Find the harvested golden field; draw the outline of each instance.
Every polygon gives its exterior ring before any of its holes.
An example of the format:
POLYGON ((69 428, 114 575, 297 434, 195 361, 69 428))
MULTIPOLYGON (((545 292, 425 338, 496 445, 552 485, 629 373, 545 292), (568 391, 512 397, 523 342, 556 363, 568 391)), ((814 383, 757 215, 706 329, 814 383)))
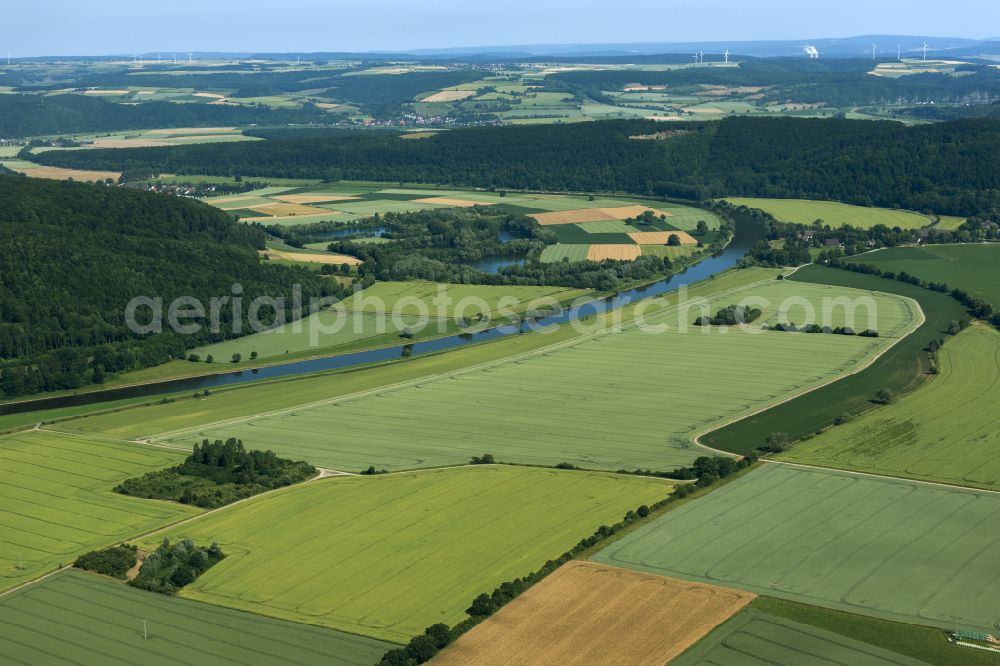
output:
POLYGON ((129 148, 156 147, 166 145, 162 141, 154 139, 146 139, 140 138, 128 139, 94 138, 92 148, 129 148))
POLYGON ((462 100, 473 96, 477 93, 473 90, 444 90, 433 94, 420 101, 427 102, 449 102, 462 100))
POLYGON ((117 182, 121 175, 121 172, 103 171, 79 170, 45 166, 32 165, 11 167, 15 170, 24 173, 27 177, 61 180, 67 180, 72 179, 76 181, 90 182, 102 180, 111 179, 117 182))
POLYGON ((273 195, 269 198, 282 202, 292 204, 305 204, 340 201, 357 200, 358 196, 334 195, 319 195, 297 194, 295 195, 273 195))
POLYGON ((129 94, 132 91, 126 90, 103 90, 89 89, 84 92, 85 95, 102 95, 117 96, 129 94))
POLYGON ((301 204, 291 203, 277 203, 252 206, 250 210, 260 212, 262 216, 279 217, 287 217, 299 215, 311 215, 329 213, 327 210, 301 204))
POLYGON ((635 83, 626 85, 623 90, 626 92, 649 91, 665 90, 667 86, 665 85, 646 85, 635 83))
POLYGON ((642 255, 642 248, 638 245, 612 244, 595 244, 590 246, 586 259, 592 261, 601 261, 607 259, 626 261, 633 261, 642 255))
POLYGON ((756 594, 632 572, 590 562, 571 561, 461 638, 437 657, 433 663, 446 666, 470 664, 493 665, 509 664, 612 665, 662 665, 674 658, 752 601, 756 594))
POLYGON ((217 99, 224 99, 226 96, 219 94, 215 93, 201 92, 192 93, 192 96, 197 97, 217 99))
POLYGON ((606 208, 590 208, 530 214, 540 225, 546 226, 550 225, 571 224, 600 221, 623 220, 637 217, 647 211, 651 211, 658 217, 662 215, 670 216, 669 212, 655 209, 640 205, 625 206, 606 208))
POLYGON ((681 111, 698 114, 723 113, 725 112, 722 109, 714 107, 685 107, 681 111))
POLYGON ((363 264, 361 260, 353 256, 328 253, 298 253, 275 250, 267 250, 260 253, 264 256, 267 256, 271 259, 310 263, 331 264, 340 265, 346 263, 353 266, 363 264))
POLYGON ((199 127, 169 128, 149 130, 146 134, 159 134, 182 135, 231 133, 238 129, 230 126, 231 127, 199 127))
POLYGON ((456 207, 472 207, 480 204, 478 202, 456 198, 442 197, 428 197, 414 200, 416 203, 442 205, 456 207))
POLYGON ((670 236, 674 235, 678 237, 682 245, 697 245, 697 240, 685 231, 665 231, 663 232, 635 232, 627 234, 635 243, 642 245, 666 245, 670 236))
POLYGON ((410 132, 401 134, 399 138, 405 140, 415 140, 419 139, 428 138, 436 135, 439 132, 433 131, 418 131, 416 132, 410 132))

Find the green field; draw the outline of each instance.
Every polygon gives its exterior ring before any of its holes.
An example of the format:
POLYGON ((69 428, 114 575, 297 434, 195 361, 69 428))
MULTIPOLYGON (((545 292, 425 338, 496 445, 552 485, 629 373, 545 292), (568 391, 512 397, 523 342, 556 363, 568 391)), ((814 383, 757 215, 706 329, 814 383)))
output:
POLYGON ((996 631, 1000 610, 995 602, 1000 589, 996 563, 1000 558, 1000 544, 994 527, 1000 516, 1000 494, 779 464, 769 464, 695 501, 684 505, 602 550, 594 559, 606 563, 669 576, 733 587, 816 605, 894 620, 957 629, 996 631))
MULTIPOLYGON (((690 463, 706 450, 692 444, 691 437, 722 419, 733 418, 812 388, 838 374, 855 369, 912 324, 915 314, 907 300, 822 286, 776 280, 717 294, 701 308, 670 307, 644 318, 649 327, 626 326, 619 332, 605 331, 544 352, 431 377, 316 404, 176 434, 162 439, 172 445, 189 446, 204 439, 240 437, 252 448, 272 449, 284 455, 334 469, 357 470, 369 465, 397 469, 461 463, 486 450, 503 461, 548 465, 565 462, 596 469, 643 468, 669 469, 690 463), (879 329, 882 338, 795 334, 688 326, 698 314, 750 298, 763 308, 761 322, 793 321, 802 325, 807 309, 821 310, 823 300, 844 297, 869 299, 878 316, 855 327, 879 329), (788 298, 793 307, 781 314, 778 309, 788 298)), ((846 323, 847 311, 839 307, 819 321, 834 326, 846 323)))
MULTIPOLYGON (((579 338, 584 333, 569 326, 559 326, 542 334, 510 336, 493 341, 380 365, 372 368, 359 368, 236 385, 212 391, 211 397, 194 399, 186 395, 164 404, 144 398, 114 403, 50 410, 35 415, 25 414, 0 417, 0 424, 10 427, 36 422, 42 418, 82 417, 85 412, 102 412, 109 407, 124 407, 131 403, 141 403, 138 407, 106 412, 62 422, 53 427, 71 432, 105 435, 112 438, 135 439, 214 423, 224 419, 235 419, 316 402, 492 362, 511 358, 579 338)), ((774 279, 779 270, 755 268, 726 272, 714 278, 691 286, 687 294, 693 298, 774 279)), ((639 306, 633 304, 616 313, 625 322, 629 322, 639 306)), ((660 299, 643 304, 644 308, 667 307, 660 299)), ((606 321, 613 315, 607 314, 595 321, 606 321)))
POLYGON ((5 589, 73 561, 76 556, 199 512, 193 507, 125 497, 111 491, 119 481, 182 462, 183 453, 154 447, 62 435, 48 432, 25 432, 0 438, 0 589, 5 589))
POLYGON ((619 520, 626 511, 669 495, 670 484, 656 479, 609 474, 495 466, 479 466, 370 477, 343 477, 315 481, 234 506, 167 531, 169 536, 219 542, 229 556, 181 592, 181 596, 403 643, 434 622, 457 623, 474 597, 502 582, 537 570, 546 560, 557 557, 602 524, 619 520))
POLYGON ((343 306, 348 310, 372 313, 391 313, 395 311, 417 314, 422 306, 430 317, 452 318, 456 316, 472 316, 482 313, 495 317, 502 308, 517 314, 529 307, 539 308, 548 305, 567 303, 594 293, 589 290, 567 288, 555 286, 497 286, 448 284, 418 281, 406 282, 380 282, 346 299, 343 306), (532 300, 545 299, 533 305, 532 300))
POLYGON ((849 259, 854 263, 873 265, 883 270, 898 273, 904 271, 925 281, 944 283, 953 288, 959 288, 978 298, 991 303, 995 308, 1000 309, 1000 244, 933 245, 888 248, 849 259))
POLYGON ((832 424, 838 417, 858 414, 870 408, 876 392, 883 388, 889 388, 897 395, 902 395, 920 386, 929 376, 930 363, 925 347, 930 340, 946 337, 950 321, 967 318, 966 309, 948 295, 893 280, 816 265, 801 267, 789 278, 789 282, 808 282, 898 294, 918 301, 925 318, 924 323, 911 335, 907 336, 864 371, 842 379, 828 386, 709 433, 702 440, 706 445, 737 453, 748 453, 763 445, 770 433, 785 432, 794 440, 813 433, 832 424))
POLYGON ((727 197, 726 201, 737 206, 741 205, 763 210, 781 221, 806 225, 810 225, 817 219, 834 228, 845 225, 867 229, 879 224, 892 228, 917 229, 931 225, 931 220, 917 213, 890 209, 855 206, 836 202, 803 200, 727 197))
POLYGON ((717 627, 694 646, 671 662, 671 666, 755 666, 759 664, 864 664, 868 666, 895 666, 914 663, 898 654, 824 630, 763 612, 750 606, 717 627))
POLYGON ((0 653, 7 664, 100 664, 109 666, 197 664, 201 663, 241 665, 325 664, 367 666, 377 661, 393 645, 365 637, 350 635, 328 629, 288 622, 143 591, 72 569, 0 598, 0 653), (143 638, 144 621, 148 637, 143 638))
POLYGON ((961 485, 1000 490, 1000 459, 997 455, 1000 440, 1000 332, 978 323, 962 332, 940 350, 941 372, 930 383, 892 404, 872 411, 845 424, 835 427, 779 456, 783 460, 961 485))
POLYGON ((590 244, 557 244, 545 247, 541 254, 540 261, 544 263, 554 263, 566 260, 570 262, 577 262, 586 260, 590 248, 590 244))

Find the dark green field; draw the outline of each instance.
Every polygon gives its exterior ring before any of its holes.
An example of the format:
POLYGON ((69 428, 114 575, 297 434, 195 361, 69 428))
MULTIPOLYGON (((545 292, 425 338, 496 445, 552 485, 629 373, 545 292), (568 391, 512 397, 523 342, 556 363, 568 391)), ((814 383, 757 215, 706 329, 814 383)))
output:
POLYGON ((961 245, 938 245, 890 248, 847 259, 853 263, 873 265, 885 271, 899 272, 904 271, 927 282, 942 282, 953 288, 959 288, 991 304, 996 308, 1000 308, 1000 244, 965 244, 961 245))
POLYGON ((793 440, 815 432, 832 424, 837 417, 846 414, 856 414, 872 406, 871 400, 880 388, 890 388, 898 397, 925 382, 929 368, 928 356, 924 349, 930 340, 944 337, 950 321, 967 318, 966 310, 948 295, 893 280, 812 264, 797 271, 790 280, 874 290, 910 297, 919 302, 927 320, 916 331, 900 341, 867 369, 758 414, 736 422, 703 436, 701 442, 711 447, 742 454, 750 452, 763 445, 770 433, 785 432, 793 440))
POLYGON ((264 665, 315 664, 369 666, 394 645, 368 638, 316 627, 283 621, 140 590, 92 575, 69 570, 0 598, 0 664, 59 665, 99 664, 106 666, 200 664, 264 665), (143 635, 145 620, 148 637, 143 635))

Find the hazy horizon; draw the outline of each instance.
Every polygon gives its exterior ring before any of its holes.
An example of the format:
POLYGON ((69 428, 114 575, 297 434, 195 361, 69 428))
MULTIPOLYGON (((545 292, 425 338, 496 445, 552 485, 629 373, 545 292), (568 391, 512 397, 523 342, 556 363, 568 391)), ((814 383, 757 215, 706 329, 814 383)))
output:
POLYGON ((73 4, 43 0, 33 3, 17 3, 6 9, 6 31, 0 31, 0 55, 10 51, 14 57, 105 55, 181 51, 218 52, 366 52, 533 45, 802 40, 881 34, 987 39, 999 31, 982 27, 1000 25, 1000 3, 975 0, 965 3, 961 12, 941 12, 939 3, 890 1, 844 0, 834 6, 802 3, 794 0, 763 0, 753 3, 713 0, 695 3, 648 0, 630 0, 609 11, 606 3, 557 0, 543 4, 509 0, 498 8, 441 0, 431 6, 387 0, 376 7, 308 0, 289 0, 277 6, 257 0, 220 0, 211 3, 177 0, 170 5, 140 5, 122 0, 73 4))

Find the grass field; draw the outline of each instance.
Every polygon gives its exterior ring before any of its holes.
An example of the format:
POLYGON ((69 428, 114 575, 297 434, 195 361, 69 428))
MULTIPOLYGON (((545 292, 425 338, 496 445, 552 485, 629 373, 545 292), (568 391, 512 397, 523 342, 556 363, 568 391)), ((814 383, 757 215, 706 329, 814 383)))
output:
POLYGON ((463 637, 434 660, 442 666, 463 666, 467 664, 590 665, 665 664, 750 602, 754 594, 627 571, 594 563, 571 561, 463 637))
POLYGON ((842 379, 828 386, 709 433, 701 439, 706 445, 738 453, 748 453, 763 445, 770 433, 783 432, 796 439, 815 432, 832 424, 840 416, 858 414, 872 407, 872 399, 881 388, 889 388, 897 395, 902 395, 920 386, 929 376, 930 365, 925 347, 930 340, 945 337, 950 321, 964 319, 967 315, 966 310, 950 296, 908 284, 844 270, 814 265, 801 268, 789 278, 790 283, 801 281, 893 293, 918 301, 926 320, 914 333, 906 337, 864 371, 842 379))
POLYGON ((547 304, 566 303, 594 293, 590 290, 548 286, 501 286, 449 284, 416 281, 412 282, 380 282, 345 300, 344 307, 351 311, 392 313, 399 307, 401 312, 417 314, 420 307, 414 302, 419 301, 431 317, 452 318, 456 316, 474 316, 480 313, 494 317, 502 307, 514 313, 523 312, 535 299, 546 299, 533 307, 541 307, 547 304))
POLYGON ((148 666, 203 663, 237 665, 329 664, 367 666, 377 661, 393 645, 364 637, 274 619, 143 591, 78 571, 67 571, 0 598, 0 651, 6 664, 32 664, 61 665, 100 664, 109 666, 143 664, 148 666), (148 639, 142 634, 145 621, 148 639))
MULTIPOLYGON (((324 467, 351 470, 374 466, 398 469, 461 463, 486 451, 503 461, 549 465, 564 462, 600 469, 648 467, 667 469, 687 464, 706 451, 690 443, 693 435, 724 418, 733 418, 811 388, 862 363, 910 326, 915 316, 907 300, 867 294, 878 315, 862 327, 878 328, 881 338, 794 334, 688 326, 697 314, 752 297, 763 307, 762 321, 783 320, 804 324, 807 309, 821 310, 823 299, 860 294, 816 285, 771 281, 718 295, 696 312, 685 307, 667 308, 645 319, 649 327, 626 326, 621 332, 605 331, 548 352, 445 374, 304 407, 180 433, 162 440, 186 447, 204 439, 240 437, 251 447, 265 448, 324 467), (778 308, 793 295, 792 307, 781 315, 778 308), (457 415, 475 415, 474 423, 457 415), (363 439, 349 435, 364 431, 363 439)), ((846 311, 838 308, 827 321, 832 327, 845 323, 846 311)))
POLYGON ((742 205, 763 210, 781 221, 806 225, 810 225, 817 219, 834 228, 844 225, 862 228, 870 228, 881 223, 889 228, 917 229, 932 224, 930 219, 917 213, 890 209, 855 206, 836 202, 788 199, 744 198, 730 197, 725 200, 736 206, 742 205))
MULTIPOLYGON (((151 436, 214 423, 226 419, 236 419, 360 392, 514 357, 573 340, 585 333, 568 326, 561 326, 541 334, 512 336, 439 354, 424 355, 371 368, 360 368, 232 386, 213 391, 211 397, 194 399, 186 395, 166 404, 145 404, 134 408, 82 417, 81 411, 104 411, 105 405, 50 410, 37 416, 25 414, 0 417, 0 423, 8 427, 36 422, 41 418, 81 417, 58 424, 58 429, 126 439, 151 436)), ((715 278, 691 286, 687 292, 690 298, 705 297, 715 293, 774 279, 778 270, 756 268, 722 273, 715 278)), ((629 306, 614 315, 601 315, 592 325, 618 315, 626 324, 636 312, 637 306, 629 306)), ((658 299, 642 306, 656 306, 663 301, 658 299)), ((130 402, 150 402, 141 398, 130 402)), ((120 401, 122 407, 130 401, 120 401)))
POLYGON ((930 383, 892 404, 872 411, 845 424, 835 427, 779 456, 782 460, 954 484, 1000 490, 1000 458, 996 455, 1000 442, 1000 334, 990 326, 976 324, 962 332, 940 350, 941 372, 930 383))
POLYGON ((754 666, 758 664, 864 664, 868 666, 896 666, 916 663, 898 654, 824 630, 767 613, 752 607, 744 610, 721 625, 696 645, 673 662, 671 666, 754 666))
POLYGON ((595 557, 598 562, 740 589, 887 619, 956 629, 996 631, 1000 613, 995 601, 1000 589, 996 563, 1000 557, 1000 543, 993 528, 1000 515, 1000 494, 779 464, 769 464, 694 502, 688 503, 615 542, 595 557))
POLYGON ((554 263, 562 261, 577 262, 586 260, 590 249, 592 245, 586 244, 557 244, 545 247, 541 253, 540 261, 544 263, 554 263))
POLYGON ((77 555, 199 512, 191 507, 126 497, 111 491, 119 481, 182 462, 183 453, 159 448, 61 435, 48 432, 27 432, 0 437, 0 589, 5 589, 35 577, 62 564, 70 564, 77 555))
POLYGON ((370 477, 332 478, 301 485, 226 509, 167 531, 169 536, 219 542, 229 556, 181 592, 181 596, 403 643, 434 622, 460 622, 471 599, 503 581, 529 573, 570 548, 602 524, 618 520, 628 510, 669 495, 670 484, 654 479, 608 474, 494 466, 480 466, 370 477))
POLYGON ((996 309, 1000 309, 1000 244, 934 245, 888 248, 849 259, 854 263, 869 264, 884 270, 898 273, 904 271, 927 282, 943 282, 953 288, 957 287, 992 304, 996 309))

